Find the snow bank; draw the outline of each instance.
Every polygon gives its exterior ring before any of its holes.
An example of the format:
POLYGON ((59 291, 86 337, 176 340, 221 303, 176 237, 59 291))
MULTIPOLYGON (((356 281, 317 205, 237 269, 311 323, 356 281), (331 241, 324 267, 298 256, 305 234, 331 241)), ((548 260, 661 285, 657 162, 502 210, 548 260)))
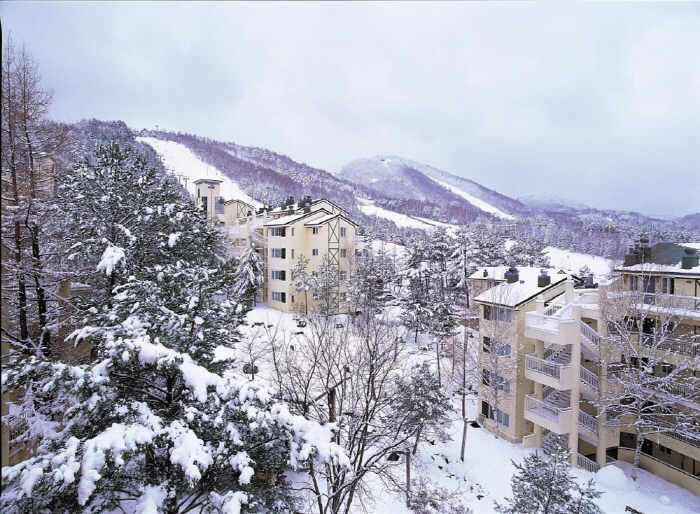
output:
POLYGON ((624 472, 619 468, 613 465, 609 465, 600 469, 595 476, 595 481, 598 486, 603 488, 608 491, 619 493, 625 493, 631 491, 632 485, 624 472))

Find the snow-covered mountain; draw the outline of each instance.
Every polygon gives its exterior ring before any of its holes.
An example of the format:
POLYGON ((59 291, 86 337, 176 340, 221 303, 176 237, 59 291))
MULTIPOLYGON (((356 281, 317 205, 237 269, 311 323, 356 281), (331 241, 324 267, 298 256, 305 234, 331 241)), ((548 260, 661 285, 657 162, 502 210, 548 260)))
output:
POLYGON ((344 166, 338 176, 345 180, 363 184, 378 193, 393 191, 395 196, 408 200, 428 201, 443 205, 454 203, 478 212, 490 214, 503 219, 511 219, 530 214, 530 210, 518 201, 489 189, 471 180, 456 176, 428 165, 397 156, 376 156, 371 158, 357 159, 344 166))

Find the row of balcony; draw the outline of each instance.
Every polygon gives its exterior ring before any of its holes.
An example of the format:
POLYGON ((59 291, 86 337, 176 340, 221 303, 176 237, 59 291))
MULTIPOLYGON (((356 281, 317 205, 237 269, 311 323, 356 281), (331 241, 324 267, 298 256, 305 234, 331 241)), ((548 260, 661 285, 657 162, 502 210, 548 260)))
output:
MULTIPOLYGON (((563 407, 555 405, 545 400, 538 400, 535 395, 526 395, 525 400, 525 418, 557 434, 567 434, 571 431, 572 415, 572 410, 571 406, 563 407)), ((598 432, 598 422, 596 418, 584 412, 579 410, 577 424, 586 431, 581 433, 584 435, 588 431, 588 438, 596 440, 598 432)))

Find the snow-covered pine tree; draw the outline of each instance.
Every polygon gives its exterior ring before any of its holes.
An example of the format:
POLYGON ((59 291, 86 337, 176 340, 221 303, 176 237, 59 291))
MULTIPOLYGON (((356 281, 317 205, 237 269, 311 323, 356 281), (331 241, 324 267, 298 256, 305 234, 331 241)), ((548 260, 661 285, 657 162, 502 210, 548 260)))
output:
POLYGON ((264 262, 251 240, 247 248, 241 257, 237 267, 233 289, 233 295, 238 298, 243 299, 248 307, 254 305, 258 289, 263 285, 265 278, 264 262))
POLYGON ((602 493, 594 489, 592 479, 583 487, 572 478, 569 464, 571 459, 569 449, 558 440, 550 456, 542 456, 537 453, 526 456, 522 464, 513 464, 518 471, 511 479, 513 498, 507 498, 504 506, 495 501, 495 510, 502 514, 602 514, 602 510, 591 500, 600 497, 602 493))
POLYGON ((405 432, 414 438, 413 452, 415 456, 420 442, 433 437, 443 442, 449 440, 449 435, 446 431, 452 410, 450 398, 441 390, 437 375, 426 361, 413 367, 407 377, 400 376, 395 379, 396 389, 390 419, 399 432, 405 432))
POLYGON ((506 260, 509 266, 544 267, 549 267, 549 257, 543 253, 546 247, 545 243, 535 238, 520 238, 509 248, 506 260))
POLYGON ((36 448, 35 456, 20 464, 3 469, 2 512, 101 512, 107 511, 180 513, 195 510, 207 512, 286 512, 296 502, 283 472, 311 458, 330 459, 342 467, 347 461, 337 446, 329 442, 334 434, 327 428, 293 415, 261 384, 238 381, 230 372, 231 362, 219 356, 219 346, 232 347, 238 339, 241 307, 234 297, 218 303, 213 295, 232 286, 233 269, 220 252, 221 235, 192 204, 157 203, 164 185, 155 183, 141 190, 142 196, 127 193, 129 183, 138 190, 144 186, 142 167, 119 165, 123 152, 115 145, 98 149, 98 163, 88 168, 100 173, 81 173, 79 164, 71 193, 80 201, 98 188, 100 192, 81 214, 76 204, 69 212, 84 238, 77 247, 85 250, 74 258, 90 261, 107 279, 91 276, 96 294, 87 298, 83 326, 72 335, 75 344, 91 344, 94 361, 78 366, 54 363, 41 356, 26 357, 4 369, 2 390, 23 388, 25 397, 10 409, 12 415, 25 418, 29 429, 22 439, 36 448), (125 238, 94 237, 107 226, 125 238), (124 183, 108 179, 111 171, 120 175, 124 183), (120 190, 103 189, 108 184, 120 190))

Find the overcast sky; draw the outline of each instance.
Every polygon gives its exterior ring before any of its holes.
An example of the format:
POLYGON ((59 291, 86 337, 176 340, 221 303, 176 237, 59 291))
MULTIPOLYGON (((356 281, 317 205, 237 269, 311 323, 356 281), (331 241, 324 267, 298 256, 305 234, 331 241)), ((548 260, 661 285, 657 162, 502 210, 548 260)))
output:
POLYGON ((700 211, 700 2, 627 3, 481 2, 294 3, 224 2, 0 2, 0 6, 4 36, 10 31, 16 44, 24 43, 39 64, 45 85, 54 88, 53 118, 68 122, 86 118, 124 121, 134 129, 157 127, 267 148, 336 174, 350 160, 378 155, 400 155, 473 180, 512 197, 551 192, 595 207, 633 210, 653 215, 681 215, 700 211))

